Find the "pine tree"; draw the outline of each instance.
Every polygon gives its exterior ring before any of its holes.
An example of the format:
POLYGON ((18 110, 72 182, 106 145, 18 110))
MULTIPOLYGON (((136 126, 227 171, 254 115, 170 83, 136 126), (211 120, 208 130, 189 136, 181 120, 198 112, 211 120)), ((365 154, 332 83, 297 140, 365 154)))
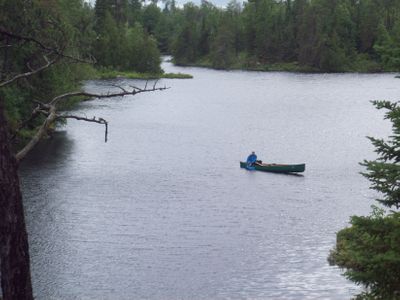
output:
POLYGON ((379 109, 386 109, 385 119, 391 120, 393 134, 386 141, 382 139, 370 138, 375 148, 375 152, 380 156, 374 161, 364 161, 363 165, 368 169, 364 174, 371 183, 371 188, 379 192, 382 196, 377 201, 387 207, 398 209, 385 214, 384 210, 375 206, 371 215, 365 217, 355 216, 351 218, 351 226, 340 231, 337 235, 336 247, 329 256, 330 263, 346 269, 345 276, 351 280, 368 288, 367 292, 361 294, 357 299, 399 299, 400 293, 400 211, 400 187, 399 183, 400 177, 400 105, 386 101, 374 101, 375 106, 379 109))
POLYGON ((398 104, 387 101, 373 101, 374 105, 379 109, 386 109, 385 119, 392 121, 392 129, 393 133, 387 141, 370 137, 369 138, 374 146, 376 151, 379 155, 378 159, 374 161, 364 161, 363 165, 367 167, 367 172, 363 174, 372 182, 371 188, 379 192, 383 195, 383 198, 377 201, 390 208, 400 208, 400 185, 399 187, 400 174, 400 108, 398 104))
POLYGON ((234 60, 235 55, 234 46, 234 33, 232 32, 232 28, 226 24, 220 26, 216 37, 213 42, 211 54, 212 58, 212 64, 214 68, 221 69, 225 69, 229 68, 232 64, 234 60))
POLYGON ((392 37, 382 22, 378 25, 378 37, 377 41, 374 46, 374 49, 378 55, 380 61, 382 65, 385 70, 393 70, 395 71, 400 69, 400 40, 399 36, 400 32, 400 20, 396 22, 392 31, 392 37))

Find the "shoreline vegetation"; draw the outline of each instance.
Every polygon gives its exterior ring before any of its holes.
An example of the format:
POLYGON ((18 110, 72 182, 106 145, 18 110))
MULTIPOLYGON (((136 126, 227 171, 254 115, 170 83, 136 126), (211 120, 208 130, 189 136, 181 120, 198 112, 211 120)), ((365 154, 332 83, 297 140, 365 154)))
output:
POLYGON ((175 62, 181 65, 193 65, 227 70, 240 69, 263 71, 285 71, 319 73, 335 73, 358 72, 362 73, 395 72, 400 70, 400 19, 397 15, 400 11, 400 3, 396 1, 369 1, 293 0, 287 1, 259 0, 243 2, 230 1, 225 8, 218 7, 208 2, 203 2, 199 5, 190 3, 162 15, 165 21, 160 17, 160 27, 154 31, 158 42, 168 41, 162 45, 173 55, 175 62), (169 35, 165 35, 165 22, 173 25, 169 35))
MULTIPOLYGON (((291 62, 280 62, 264 63, 244 60, 239 57, 235 62, 228 66, 222 67, 215 66, 210 58, 205 57, 192 62, 184 62, 173 59, 171 61, 174 65, 184 67, 195 67, 206 68, 216 70, 222 70, 231 71, 235 70, 263 72, 280 72, 303 73, 313 73, 317 74, 330 73, 361 73, 365 74, 382 73, 397 73, 400 71, 394 68, 388 69, 383 68, 374 61, 361 59, 355 62, 353 66, 347 68, 339 71, 324 71, 320 69, 300 64, 301 63, 295 61, 291 62)), ((397 78, 400 78, 398 74, 397 78)))
POLYGON ((132 71, 122 71, 106 69, 97 69, 92 79, 99 79, 99 80, 123 78, 128 79, 150 80, 159 79, 191 79, 194 77, 190 74, 182 73, 143 73, 132 71))

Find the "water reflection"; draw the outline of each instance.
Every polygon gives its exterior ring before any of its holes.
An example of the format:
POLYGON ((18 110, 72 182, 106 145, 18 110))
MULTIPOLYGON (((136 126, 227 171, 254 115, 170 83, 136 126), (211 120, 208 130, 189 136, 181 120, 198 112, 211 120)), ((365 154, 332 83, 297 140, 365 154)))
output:
POLYGON ((68 161, 68 159, 73 152, 74 140, 70 138, 67 131, 59 129, 52 134, 49 138, 40 142, 29 154, 28 158, 23 161, 22 169, 22 174, 28 170, 36 168, 57 167, 57 164, 68 161))

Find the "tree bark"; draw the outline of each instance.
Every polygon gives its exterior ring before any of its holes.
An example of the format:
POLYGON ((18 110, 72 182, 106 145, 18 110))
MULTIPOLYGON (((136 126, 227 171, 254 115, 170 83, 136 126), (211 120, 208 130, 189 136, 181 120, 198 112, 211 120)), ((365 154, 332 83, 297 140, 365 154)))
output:
POLYGON ((30 272, 30 266, 29 251, 22 199, 19 182, 18 171, 18 164, 10 148, 7 123, 4 114, 3 100, 0 97, 0 260, 1 282, 1 288, 3 296, 3 300, 28 300, 33 299, 30 272))

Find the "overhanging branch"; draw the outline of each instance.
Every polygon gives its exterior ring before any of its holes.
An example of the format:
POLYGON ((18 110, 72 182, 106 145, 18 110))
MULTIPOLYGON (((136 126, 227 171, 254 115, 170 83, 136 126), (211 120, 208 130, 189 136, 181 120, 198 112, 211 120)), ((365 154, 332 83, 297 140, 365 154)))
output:
POLYGON ((16 154, 16 159, 19 161, 26 157, 26 156, 37 144, 47 133, 50 127, 54 122, 57 116, 56 111, 56 107, 52 105, 49 109, 49 113, 47 117, 36 133, 28 143, 25 147, 16 154))
POLYGON ((105 119, 101 118, 95 118, 97 117, 90 118, 74 115, 57 115, 56 119, 73 119, 81 121, 91 122, 105 125, 105 142, 107 142, 108 138, 108 123, 105 119))
MULTIPOLYGON (((152 88, 147 88, 147 82, 145 88, 131 87, 131 91, 119 86, 113 86, 120 89, 123 92, 114 93, 100 94, 84 92, 80 91, 63 94, 53 98, 48 104, 38 101, 34 101, 37 103, 37 107, 33 110, 31 119, 35 118, 39 114, 45 115, 46 119, 45 120, 31 140, 21 151, 17 153, 16 157, 18 161, 22 160, 36 145, 47 133, 52 125, 58 120, 65 119, 72 119, 89 122, 101 124, 105 125, 105 143, 108 139, 108 123, 105 119, 98 117, 89 118, 81 116, 66 114, 57 114, 57 106, 61 100, 65 100, 72 97, 81 96, 93 99, 102 98, 121 97, 131 95, 135 95, 140 93, 158 91, 169 89, 165 87, 156 88, 156 81, 152 88)), ((24 122, 24 126, 29 122, 24 122)))
POLYGON ((60 95, 56 97, 51 100, 50 105, 56 105, 62 100, 67 99, 72 97, 81 96, 89 98, 102 98, 121 97, 130 95, 134 95, 145 92, 161 91, 162 90, 168 89, 168 87, 164 87, 156 88, 155 85, 151 89, 147 89, 147 85, 146 83, 146 87, 143 89, 137 87, 131 86, 132 90, 129 91, 120 86, 116 86, 114 85, 112 86, 117 87, 123 91, 119 93, 115 93, 99 94, 79 91, 77 92, 72 92, 60 95))

